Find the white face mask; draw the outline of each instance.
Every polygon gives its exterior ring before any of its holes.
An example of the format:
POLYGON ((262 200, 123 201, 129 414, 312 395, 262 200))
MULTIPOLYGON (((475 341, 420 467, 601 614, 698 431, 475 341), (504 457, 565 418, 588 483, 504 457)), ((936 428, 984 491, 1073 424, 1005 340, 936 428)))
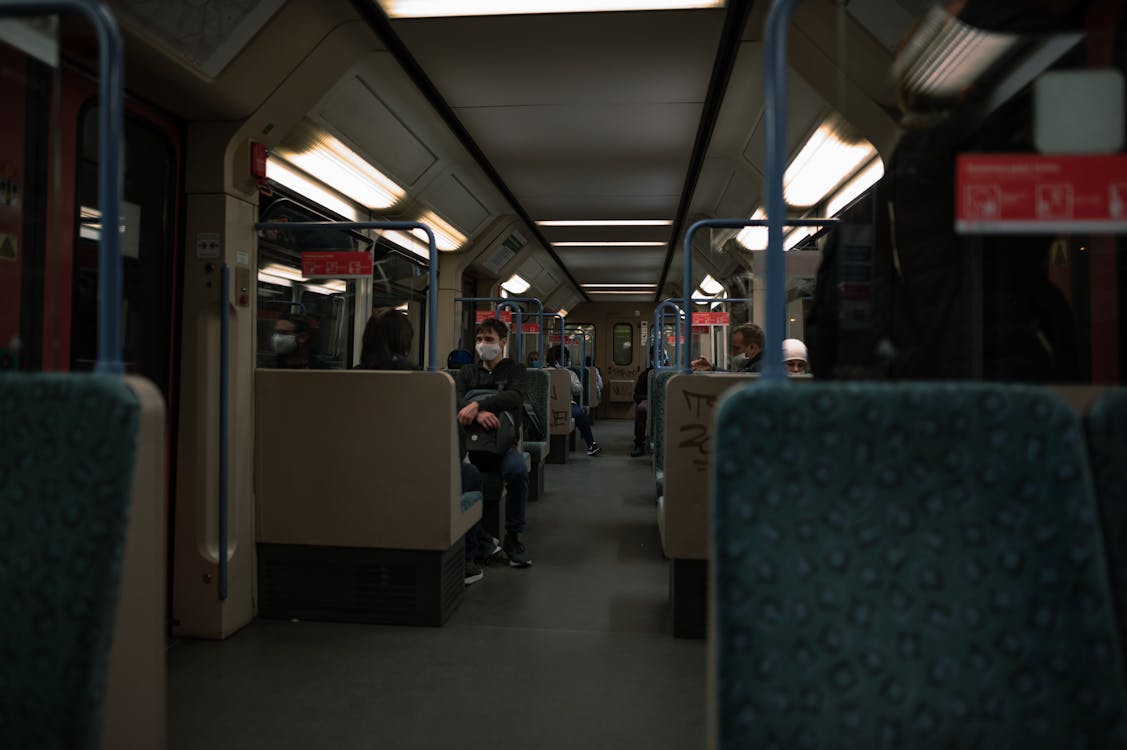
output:
POLYGON ((747 365, 750 359, 744 352, 731 358, 731 366, 736 369, 741 369, 747 365))
POLYGON ((273 350, 276 354, 283 355, 291 353, 295 351, 297 347, 296 336, 292 334, 274 333, 271 341, 273 350))
POLYGON ((502 350, 501 346, 496 344, 478 343, 476 346, 476 352, 483 361, 490 362, 500 357, 502 350))

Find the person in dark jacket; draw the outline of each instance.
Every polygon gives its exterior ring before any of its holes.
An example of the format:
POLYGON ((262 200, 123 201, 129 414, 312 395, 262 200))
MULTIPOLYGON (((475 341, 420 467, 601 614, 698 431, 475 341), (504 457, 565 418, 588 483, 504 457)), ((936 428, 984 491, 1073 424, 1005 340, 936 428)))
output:
POLYGON ((407 315, 394 308, 376 308, 367 323, 362 338, 362 348, 359 369, 395 370, 415 370, 419 369, 409 358, 409 352, 413 339, 413 327, 407 315))
MULTIPOLYGON (((420 368, 408 358, 413 339, 413 327, 405 313, 393 308, 380 308, 375 310, 366 325, 362 338, 361 363, 354 369, 397 370, 415 371, 420 368)), ((483 579, 483 573, 476 559, 494 554, 500 550, 484 530, 480 519, 467 532, 465 538, 465 565, 464 584, 469 585, 483 579)), ((480 472, 475 466, 464 461, 465 456, 462 450, 459 460, 461 475, 461 491, 465 493, 482 490, 483 484, 480 472)))
MULTIPOLYGON (((522 365, 504 356, 509 328, 497 318, 488 318, 478 325, 475 334, 475 349, 480 361, 461 367, 456 377, 458 420, 464 428, 476 423, 487 431, 500 427, 499 412, 510 412, 519 417, 526 398, 524 386, 527 369, 522 365), (468 392, 481 389, 495 390, 496 395, 471 400, 467 399, 468 392)), ((532 564, 520 537, 525 528, 528 487, 528 474, 517 446, 513 444, 502 457, 493 461, 473 455, 470 459, 484 472, 499 472, 507 490, 505 527, 506 531, 502 547, 511 567, 524 568, 532 564)), ((487 498, 485 502, 497 502, 499 498, 487 498)))
MULTIPOLYGON (((749 373, 756 373, 760 372, 761 357, 763 349, 764 335, 762 329, 754 323, 748 323, 733 328, 730 334, 730 372, 749 373)), ((718 369, 706 358, 702 357, 691 362, 693 371, 710 371, 718 369)))

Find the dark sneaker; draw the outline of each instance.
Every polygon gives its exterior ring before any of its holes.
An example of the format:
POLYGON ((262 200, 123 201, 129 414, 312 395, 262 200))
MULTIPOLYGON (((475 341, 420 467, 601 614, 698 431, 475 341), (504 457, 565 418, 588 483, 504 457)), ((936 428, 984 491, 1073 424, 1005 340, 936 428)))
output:
POLYGON ((507 555, 510 567, 519 568, 525 568, 531 566, 532 562, 526 552, 524 545, 520 542, 519 537, 515 534, 507 534, 505 538, 503 546, 504 554, 507 555))
POLYGON ((630 457, 641 457, 644 453, 644 449, 640 446, 634 445, 630 453, 630 457))
POLYGON ((592 442, 592 444, 588 447, 587 452, 587 456, 594 456, 599 454, 602 451, 597 442, 592 442))
POLYGON ((475 561, 467 561, 465 564, 464 582, 467 586, 477 582, 483 579, 484 575, 482 568, 475 561))
POLYGON ((476 559, 482 566, 489 565, 502 564, 508 561, 497 537, 488 536, 485 543, 485 551, 476 559))

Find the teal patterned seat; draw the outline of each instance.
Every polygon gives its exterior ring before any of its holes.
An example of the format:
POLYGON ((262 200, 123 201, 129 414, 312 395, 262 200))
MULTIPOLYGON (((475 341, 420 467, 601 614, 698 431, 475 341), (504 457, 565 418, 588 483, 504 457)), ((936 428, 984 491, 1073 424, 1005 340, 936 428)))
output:
POLYGON ((649 413, 654 425, 654 445, 653 456, 657 497, 661 497, 664 493, 664 453, 665 395, 666 385, 669 380, 680 371, 676 369, 666 369, 655 372, 649 396, 649 413))
POLYGON ((482 491, 472 491, 468 492, 463 492, 461 496, 461 508, 462 512, 466 512, 477 503, 482 501, 483 495, 482 491))
POLYGON ((1101 515, 1113 592, 1118 612, 1121 649, 1127 642, 1127 390, 1119 389, 1105 393, 1092 407, 1087 416, 1086 424, 1091 465, 1101 515))
POLYGON ((4 610, 0 627, 0 748, 13 749, 99 747, 104 691, 132 483, 140 409, 139 400, 120 378, 94 375, 0 374, 0 589, 4 610))
POLYGON ((1073 412, 1045 390, 980 384, 790 384, 783 382, 747 386, 723 403, 718 416, 714 474, 713 543, 717 694, 716 728, 720 748, 1013 748, 1030 749, 1127 747, 1120 659, 1096 512, 1080 427, 1073 412))

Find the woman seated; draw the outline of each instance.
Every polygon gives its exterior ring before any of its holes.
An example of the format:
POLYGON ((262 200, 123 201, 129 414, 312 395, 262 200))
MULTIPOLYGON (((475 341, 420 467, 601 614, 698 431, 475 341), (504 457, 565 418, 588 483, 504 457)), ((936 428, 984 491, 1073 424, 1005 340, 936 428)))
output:
MULTIPOLYGON (((585 412, 577 403, 582 393, 582 385, 577 374, 573 370, 567 369, 571 379, 571 390, 572 394, 571 411, 575 424, 587 446, 587 455, 592 456, 599 455, 601 449, 595 439, 585 412)), ((561 361, 563 356, 561 346, 553 345, 546 354, 547 366, 566 370, 561 361)))

